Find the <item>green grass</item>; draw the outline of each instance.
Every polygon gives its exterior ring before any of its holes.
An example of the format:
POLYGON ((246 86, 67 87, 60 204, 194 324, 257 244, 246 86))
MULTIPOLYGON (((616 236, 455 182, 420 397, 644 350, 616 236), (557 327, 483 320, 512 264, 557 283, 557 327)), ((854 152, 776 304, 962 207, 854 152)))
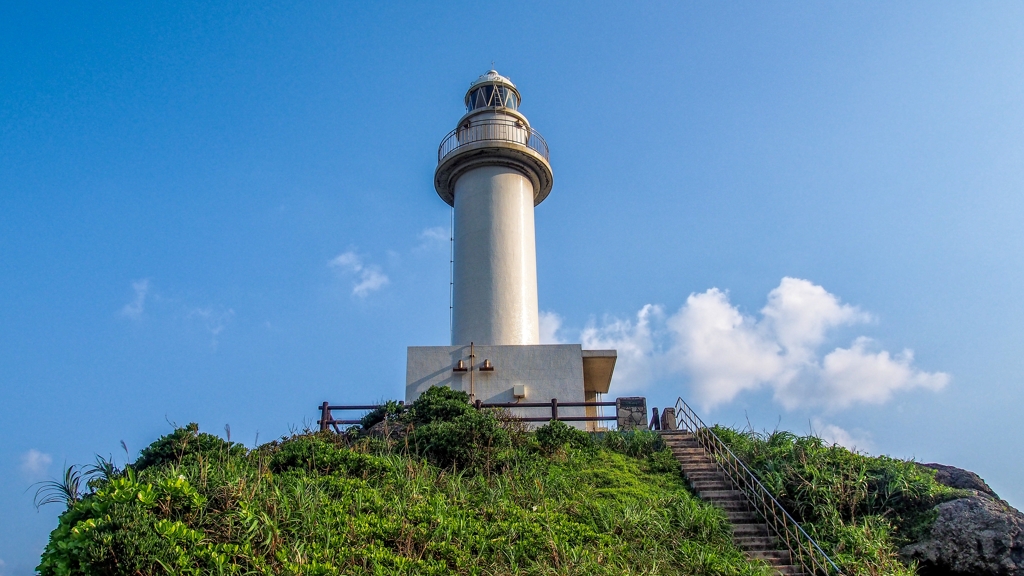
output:
POLYGON ((178 429, 149 446, 134 465, 93 477, 86 492, 63 513, 38 567, 43 576, 79 574, 303 574, 563 574, 770 575, 765 564, 749 561, 731 544, 729 528, 721 511, 699 501, 687 489, 671 456, 653 433, 607 434, 598 439, 556 423, 531 434, 499 413, 473 411, 463 398, 441 392, 387 416, 401 434, 388 440, 356 434, 304 433, 250 450, 198 431, 195 425, 178 429))

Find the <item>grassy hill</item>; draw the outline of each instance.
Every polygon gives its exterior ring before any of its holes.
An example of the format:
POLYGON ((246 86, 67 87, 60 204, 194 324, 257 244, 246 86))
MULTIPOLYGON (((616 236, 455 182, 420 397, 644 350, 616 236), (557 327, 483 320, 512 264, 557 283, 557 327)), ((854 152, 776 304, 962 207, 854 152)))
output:
MULTIPOLYGON (((652 432, 588 434, 554 422, 532 433, 498 411, 474 411, 463 393, 435 387, 406 409, 393 404, 367 416, 363 426, 347 434, 303 433, 252 449, 200 432, 195 425, 177 429, 145 449, 137 461, 121 471, 103 462, 91 469, 87 489, 79 496, 73 473, 53 487, 69 505, 44 552, 39 569, 42 576, 80 574, 283 574, 306 575, 365 574, 567 574, 770 575, 765 564, 748 560, 732 545, 724 515, 690 494, 671 455, 652 432)), ((911 463, 866 457, 789 435, 762 436, 718 430, 730 443, 764 471, 770 484, 852 574, 913 574, 896 560, 895 547, 926 522, 930 503, 953 496, 911 463)))

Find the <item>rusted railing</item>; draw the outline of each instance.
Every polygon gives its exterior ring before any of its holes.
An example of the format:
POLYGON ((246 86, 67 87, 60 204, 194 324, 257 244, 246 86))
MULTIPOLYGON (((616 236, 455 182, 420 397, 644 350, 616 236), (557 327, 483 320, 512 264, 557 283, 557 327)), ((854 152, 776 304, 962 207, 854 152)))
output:
POLYGON ((461 147, 472 143, 488 141, 510 142, 519 144, 530 148, 549 160, 548 145, 542 136, 534 129, 518 121, 494 119, 490 120, 472 121, 453 130, 442 140, 438 150, 438 159, 439 163, 448 155, 461 147))
MULTIPOLYGON (((516 417, 520 420, 527 422, 547 422, 551 420, 556 420, 566 422, 594 422, 612 420, 617 420, 617 415, 607 416, 602 415, 594 416, 565 416, 559 414, 559 408, 598 407, 615 407, 617 402, 560 402, 555 398, 548 402, 531 402, 487 403, 478 400, 473 404, 477 409, 486 408, 545 408, 550 409, 551 413, 550 417, 516 417)), ((332 411, 370 411, 384 406, 383 404, 363 405, 331 405, 327 402, 323 402, 319 407, 322 416, 316 421, 322 432, 332 428, 337 432, 341 431, 340 426, 360 424, 362 419, 334 419, 332 411)), ((399 406, 404 405, 404 401, 398 401, 399 406)))
POLYGON ((834 576, 843 574, 838 567, 821 548, 811 536, 806 533, 795 519, 787 512, 749 469, 731 450, 696 414, 680 397, 675 406, 678 429, 691 432, 704 451, 716 461, 731 483, 746 496, 751 507, 766 523, 772 533, 789 549, 794 563, 799 563, 802 568, 810 574, 834 576))
MULTIPOLYGON (((333 427, 336 432, 341 432, 339 426, 360 424, 362 419, 335 419, 331 411, 369 411, 374 410, 383 406, 382 404, 362 405, 330 405, 325 401, 319 407, 321 412, 321 416, 317 423, 322 431, 326 431, 329 427, 333 427)), ((399 406, 404 405, 404 401, 398 401, 399 406)))
POLYGON ((562 416, 558 413, 559 408, 588 407, 601 407, 616 406, 616 402, 560 402, 555 398, 548 402, 488 403, 477 400, 474 405, 478 408, 550 408, 551 412, 550 417, 516 417, 520 420, 528 422, 546 422, 552 420, 567 422, 594 422, 608 420, 617 420, 617 416, 562 416))

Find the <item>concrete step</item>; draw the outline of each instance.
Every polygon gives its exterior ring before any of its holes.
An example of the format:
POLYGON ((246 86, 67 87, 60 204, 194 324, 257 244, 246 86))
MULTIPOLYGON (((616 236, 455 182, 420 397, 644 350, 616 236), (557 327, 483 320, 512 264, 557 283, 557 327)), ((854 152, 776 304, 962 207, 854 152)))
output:
POLYGON ((677 442, 665 442, 666 446, 671 449, 694 449, 703 450, 700 445, 700 444, 694 441, 679 441, 677 442))
POLYGON ((706 499, 719 499, 724 500, 739 499, 745 502, 746 498, 744 494, 738 490, 728 489, 723 489, 721 490, 708 490, 699 492, 699 497, 706 499))
POLYGON ((748 503, 746 501, 738 500, 708 500, 710 503, 728 513, 731 512, 748 512, 750 511, 748 503))
POLYGON ((721 471, 720 465, 708 459, 702 457, 685 455, 683 456, 676 455, 675 458, 681 465, 687 468, 693 467, 700 468, 704 468, 710 471, 721 471))
POLYGON ((725 480, 726 476, 716 464, 713 470, 701 471, 695 470, 691 472, 696 475, 692 478, 695 480, 707 480, 718 479, 725 480))
POLYGON ((745 551, 764 550, 773 550, 777 545, 777 539, 766 536, 733 536, 734 543, 745 551))
POLYGON ((698 459, 712 462, 703 451, 693 448, 671 448, 673 455, 678 459, 694 460, 698 459))
POLYGON ((688 475, 689 473, 702 472, 714 473, 719 469, 716 465, 709 463, 685 463, 681 465, 681 470, 688 475))
POLYGON ((692 489, 699 494, 700 493, 710 491, 727 491, 732 488, 728 484, 715 482, 690 482, 692 489))
POLYGON ((667 440, 663 443, 670 448, 699 448, 702 446, 697 441, 690 439, 682 439, 678 440, 667 440))
POLYGON ((720 470, 720 466, 716 463, 708 459, 701 456, 689 455, 675 455, 675 459, 683 466, 706 466, 714 470, 720 470))
POLYGON ((805 576, 806 574, 800 566, 796 565, 776 565, 772 567, 780 574, 784 576, 805 576))
POLYGON ((733 524, 744 523, 760 523, 760 518, 755 513, 747 511, 735 510, 724 510, 725 514, 728 521, 733 524))
POLYGON ((714 491, 726 491, 732 489, 731 485, 725 482, 721 481, 693 480, 687 477, 692 488, 697 492, 714 491))
POLYGON ((748 550, 747 553, 751 558, 764 560, 779 565, 790 565, 792 561, 790 552, 787 550, 782 550, 776 549, 774 550, 748 550))
POLYGON ((757 522, 750 522, 748 523, 732 523, 732 531, 734 538, 757 537, 768 537, 768 529, 763 523, 757 522))
POLYGON ((691 439, 680 439, 676 440, 665 440, 665 445, 671 448, 701 448, 701 444, 695 440, 691 439))

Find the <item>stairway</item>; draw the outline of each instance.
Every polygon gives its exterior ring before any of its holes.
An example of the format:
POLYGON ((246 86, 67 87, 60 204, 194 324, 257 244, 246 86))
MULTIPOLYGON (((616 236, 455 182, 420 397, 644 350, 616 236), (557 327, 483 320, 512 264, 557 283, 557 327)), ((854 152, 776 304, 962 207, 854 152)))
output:
POLYGON ((681 465, 683 474, 700 498, 711 503, 724 511, 733 528, 733 542, 751 558, 763 560, 775 568, 782 575, 806 575, 800 565, 793 565, 790 551, 778 548, 776 539, 769 534, 767 525, 750 509, 746 495, 733 488, 717 464, 703 450, 688 431, 660 431, 663 439, 681 465))

